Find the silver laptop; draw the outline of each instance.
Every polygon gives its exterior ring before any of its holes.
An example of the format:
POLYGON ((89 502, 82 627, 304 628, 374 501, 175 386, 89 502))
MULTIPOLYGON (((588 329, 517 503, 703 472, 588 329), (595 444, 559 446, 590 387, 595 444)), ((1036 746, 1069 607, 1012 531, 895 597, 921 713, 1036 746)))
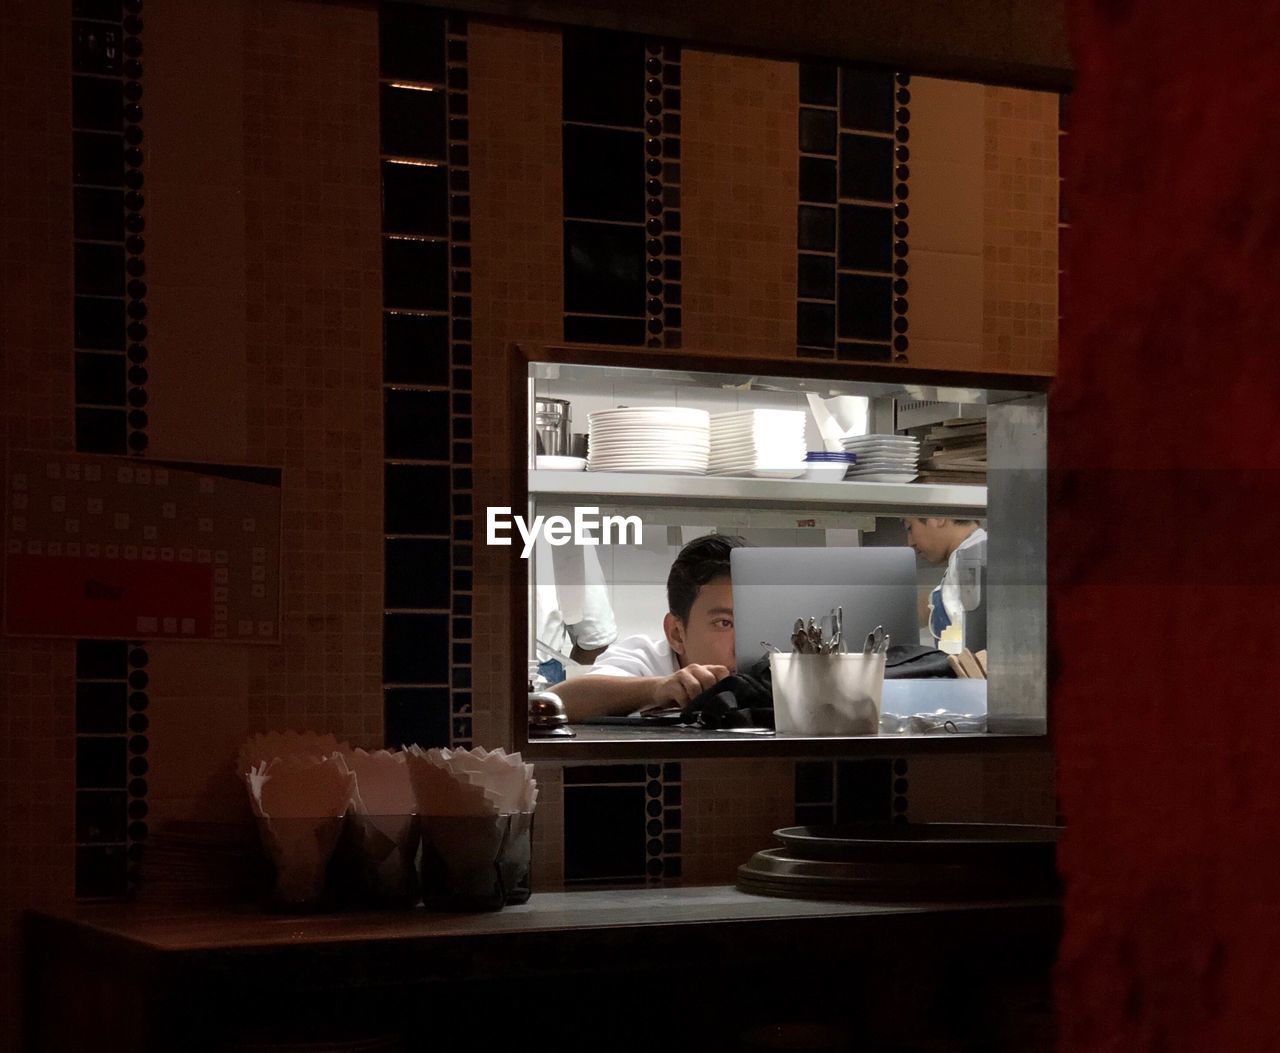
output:
POLYGON ((742 547, 730 551, 734 602, 735 647, 738 669, 745 671, 763 652, 760 641, 767 641, 784 651, 791 651, 791 636, 796 618, 826 615, 835 607, 842 607, 845 636, 850 651, 860 651, 867 634, 880 624, 890 635, 892 644, 919 644, 915 552, 908 547, 790 547, 786 548, 742 547))

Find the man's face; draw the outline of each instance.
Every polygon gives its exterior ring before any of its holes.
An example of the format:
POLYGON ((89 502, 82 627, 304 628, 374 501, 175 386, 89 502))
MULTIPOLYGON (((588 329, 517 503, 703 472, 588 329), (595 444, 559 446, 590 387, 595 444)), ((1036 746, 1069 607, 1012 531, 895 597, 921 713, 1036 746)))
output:
POLYGON ((947 553, 947 542, 945 529, 946 519, 909 517, 902 520, 907 530, 907 544, 929 562, 935 564, 944 563, 947 553))
POLYGON ((733 671, 735 667, 735 645, 732 591, 730 577, 724 576, 704 585, 699 591, 692 605, 687 621, 682 621, 669 614, 666 620, 667 637, 674 651, 682 657, 682 664, 721 665, 733 671))

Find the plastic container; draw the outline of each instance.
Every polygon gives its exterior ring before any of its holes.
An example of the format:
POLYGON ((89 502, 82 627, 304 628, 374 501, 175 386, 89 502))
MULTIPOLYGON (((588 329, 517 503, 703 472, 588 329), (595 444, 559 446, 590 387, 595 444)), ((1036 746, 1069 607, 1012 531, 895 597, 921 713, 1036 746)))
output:
POLYGON ((775 653, 770 656, 776 730, 780 734, 796 734, 814 736, 875 735, 879 733, 881 701, 885 664, 885 655, 844 654, 822 655, 775 653))
POLYGON ((882 694, 880 726, 881 734, 923 734, 986 731, 988 680, 972 678, 938 678, 934 679, 893 679, 886 681, 882 694))

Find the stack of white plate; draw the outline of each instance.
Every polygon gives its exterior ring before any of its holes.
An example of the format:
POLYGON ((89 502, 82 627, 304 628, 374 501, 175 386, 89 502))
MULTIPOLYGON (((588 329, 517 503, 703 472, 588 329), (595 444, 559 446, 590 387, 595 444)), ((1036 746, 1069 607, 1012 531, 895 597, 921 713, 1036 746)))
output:
POLYGON ((890 434, 875 434, 858 436, 846 436, 840 440, 846 451, 857 454, 857 464, 850 468, 845 480, 903 483, 914 481, 918 473, 919 443, 915 438, 890 434))
POLYGON ((707 474, 710 447, 709 429, 710 416, 707 411, 680 407, 628 407, 589 413, 588 471, 645 472, 676 474, 707 474))
POLYGON ((798 410, 752 409, 716 415, 711 418, 711 448, 709 470, 712 474, 748 476, 764 478, 793 478, 803 474, 806 450, 805 433, 806 412, 798 410))

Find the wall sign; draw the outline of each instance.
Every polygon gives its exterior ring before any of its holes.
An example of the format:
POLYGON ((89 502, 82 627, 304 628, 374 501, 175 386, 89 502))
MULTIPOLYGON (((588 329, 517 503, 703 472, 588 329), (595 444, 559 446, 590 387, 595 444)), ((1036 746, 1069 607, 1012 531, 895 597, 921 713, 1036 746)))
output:
POLYGON ((188 463, 81 454, 10 451, 6 473, 4 630, 7 634, 88 638, 166 638, 278 643, 280 627, 281 469, 188 463))

